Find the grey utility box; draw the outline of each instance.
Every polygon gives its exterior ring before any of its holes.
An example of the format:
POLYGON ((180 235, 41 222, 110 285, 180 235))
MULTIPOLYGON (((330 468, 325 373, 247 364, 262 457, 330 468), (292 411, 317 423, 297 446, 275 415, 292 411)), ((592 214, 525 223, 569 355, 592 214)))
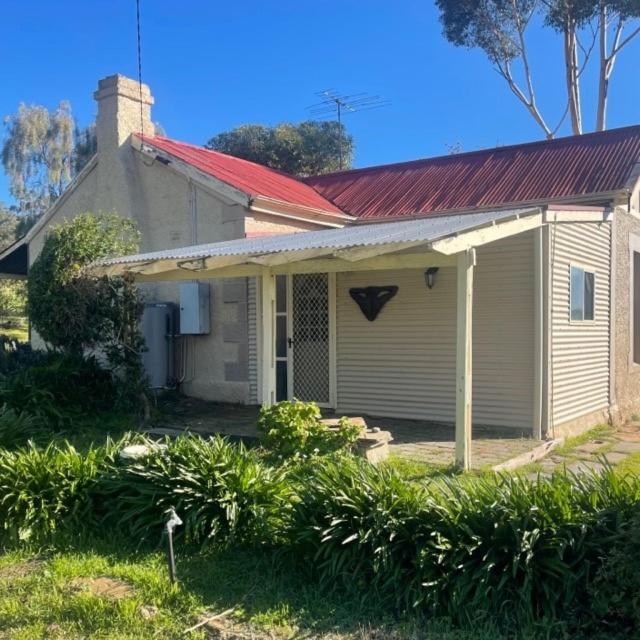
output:
POLYGON ((208 334, 210 331, 210 287, 208 283, 192 282, 180 283, 179 289, 180 297, 180 334, 195 335, 208 334))

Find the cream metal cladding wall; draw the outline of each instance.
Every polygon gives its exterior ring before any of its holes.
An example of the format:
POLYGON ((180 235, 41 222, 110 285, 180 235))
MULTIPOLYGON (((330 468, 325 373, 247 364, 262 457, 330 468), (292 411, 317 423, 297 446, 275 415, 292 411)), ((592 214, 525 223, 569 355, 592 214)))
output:
MULTIPOLYGON (((338 409, 345 412, 453 422, 455 411, 456 313, 456 268, 440 268, 433 289, 426 289, 423 269, 341 273, 337 279, 337 383, 338 409), (349 288, 370 285, 398 285, 399 292, 384 308, 374 322, 367 321, 349 295, 349 288)), ((474 304, 474 360, 473 415, 474 423, 531 430, 533 418, 533 324, 534 320, 533 263, 533 233, 525 233, 479 248, 475 275, 474 304)))
POLYGON ((609 352, 610 330, 609 312, 610 304, 610 245, 611 223, 562 223, 550 224, 550 258, 553 277, 551 327, 552 367, 550 385, 550 400, 554 427, 599 410, 607 410, 609 403, 609 382, 610 359, 609 352), (595 308, 593 321, 571 322, 570 317, 570 268, 572 264, 595 272, 595 308))

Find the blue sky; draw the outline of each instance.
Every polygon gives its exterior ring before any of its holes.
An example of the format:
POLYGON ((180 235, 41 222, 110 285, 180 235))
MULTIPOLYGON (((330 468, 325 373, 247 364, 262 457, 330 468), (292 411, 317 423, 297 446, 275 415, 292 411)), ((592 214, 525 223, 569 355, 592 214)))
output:
MULTIPOLYGON (((433 0, 277 0, 220 2, 208 0, 142 0, 143 80, 149 84, 156 99, 153 115, 170 137, 201 144, 214 134, 244 123, 273 123, 308 119, 307 107, 316 100, 313 92, 330 87, 345 93, 368 92, 381 95, 393 102, 389 107, 349 116, 344 120, 356 142, 356 167, 447 153, 447 145, 457 144, 468 150, 541 138, 540 131, 490 66, 482 52, 455 48, 444 41, 433 0)), ((117 72, 136 78, 135 0, 66 0, 61 3, 48 0, 3 0, 0 28, 0 58, 3 62, 0 96, 0 116, 13 113, 21 101, 55 107, 60 99, 68 99, 81 126, 90 123, 96 114, 92 94, 99 78, 117 72)), ((555 117, 564 108, 559 37, 539 30, 530 38, 541 107, 555 117)), ((609 127, 640 123, 640 84, 637 80, 640 38, 620 56, 613 78, 609 127)), ((593 100, 585 100, 585 121, 589 129, 594 121, 593 100)), ((0 175, 0 201, 10 201, 5 176, 0 175)), ((594 76, 585 77, 584 93, 593 93, 594 76)))

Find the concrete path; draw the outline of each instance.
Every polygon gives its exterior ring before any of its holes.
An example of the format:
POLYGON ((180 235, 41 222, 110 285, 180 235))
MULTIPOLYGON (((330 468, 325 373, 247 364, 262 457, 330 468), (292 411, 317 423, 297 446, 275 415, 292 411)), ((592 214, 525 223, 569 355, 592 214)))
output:
POLYGON ((566 470, 573 473, 585 473, 602 471, 605 467, 604 461, 615 466, 626 460, 631 455, 640 453, 640 422, 632 422, 616 429, 606 430, 591 439, 571 446, 571 440, 564 446, 554 451, 540 462, 536 471, 529 473, 526 477, 535 478, 539 474, 543 476, 549 476, 558 471, 566 470))

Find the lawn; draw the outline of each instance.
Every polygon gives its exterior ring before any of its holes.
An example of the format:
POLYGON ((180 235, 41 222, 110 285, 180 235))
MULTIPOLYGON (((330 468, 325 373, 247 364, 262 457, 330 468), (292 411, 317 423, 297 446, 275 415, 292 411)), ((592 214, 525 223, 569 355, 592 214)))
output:
POLYGON ((494 640, 547 638, 549 630, 543 627, 504 636, 490 624, 480 624, 472 631, 455 630, 445 621, 430 621, 407 618, 400 620, 383 614, 371 597, 359 599, 342 593, 323 590, 288 565, 285 559, 273 552, 238 549, 230 551, 178 554, 179 585, 172 587, 168 580, 164 553, 160 550, 134 550, 121 540, 94 544, 85 541, 78 549, 42 551, 38 553, 14 552, 0 557, 0 637, 15 640, 40 638, 63 639, 98 638, 102 639, 201 638, 211 637, 203 626, 185 635, 185 631, 204 619, 223 612, 229 612, 209 624, 223 632, 218 637, 263 639, 316 638, 326 640, 367 639, 494 640), (101 593, 106 577, 110 578, 111 593, 101 593))

